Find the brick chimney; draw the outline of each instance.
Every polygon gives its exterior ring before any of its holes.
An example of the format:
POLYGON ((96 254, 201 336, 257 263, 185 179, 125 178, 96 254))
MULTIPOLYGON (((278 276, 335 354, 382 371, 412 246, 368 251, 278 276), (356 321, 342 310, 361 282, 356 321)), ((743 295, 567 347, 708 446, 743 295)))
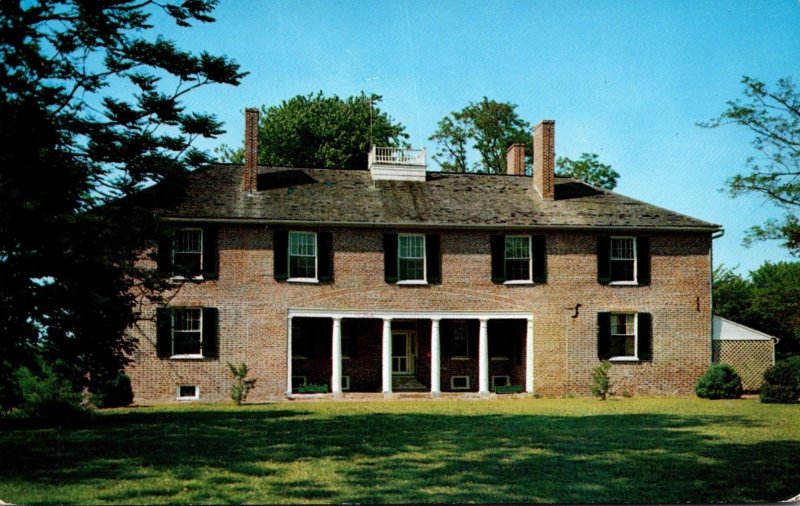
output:
POLYGON ((555 147, 554 142, 555 120, 543 120, 533 129, 533 183, 534 187, 543 200, 554 200, 555 147))
POLYGON ((243 185, 244 191, 251 195, 256 191, 256 171, 258 155, 258 134, 259 112, 259 108, 247 108, 245 111, 245 127, 244 150, 243 185))
POLYGON ((525 147, 524 143, 514 143, 507 148, 507 175, 525 175, 525 147))

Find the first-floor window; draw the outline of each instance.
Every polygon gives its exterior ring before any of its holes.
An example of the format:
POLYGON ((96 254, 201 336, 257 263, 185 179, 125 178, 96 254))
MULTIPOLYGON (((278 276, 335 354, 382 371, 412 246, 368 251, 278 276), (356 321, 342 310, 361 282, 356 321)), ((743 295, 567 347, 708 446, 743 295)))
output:
POLYGON ((173 263, 176 274, 196 277, 202 275, 202 260, 203 262, 202 248, 203 240, 202 235, 203 231, 199 229, 190 228, 192 229, 180 229, 176 231, 173 244, 173 263))
POLYGON ((317 234, 312 232, 301 232, 293 231, 289 233, 289 278, 302 279, 316 279, 317 275, 317 243, 316 245, 317 234))
POLYGON ((469 344, 468 325, 466 321, 458 321, 453 323, 452 346, 452 356, 461 358, 469 356, 469 344))
POLYGON ((399 235, 398 240, 398 281, 425 281, 425 236, 420 234, 413 235, 399 235))
POLYGON ((610 352, 612 358, 637 358, 636 331, 636 314, 630 313, 621 314, 613 313, 610 316, 611 329, 610 334, 610 352))
POLYGON ((173 346, 172 355, 202 355, 202 310, 199 308, 176 308, 173 312, 173 338, 172 342, 173 346))
POLYGON ((507 281, 531 281, 531 237, 527 235, 518 236, 516 235, 509 235, 505 237, 505 277, 507 281))

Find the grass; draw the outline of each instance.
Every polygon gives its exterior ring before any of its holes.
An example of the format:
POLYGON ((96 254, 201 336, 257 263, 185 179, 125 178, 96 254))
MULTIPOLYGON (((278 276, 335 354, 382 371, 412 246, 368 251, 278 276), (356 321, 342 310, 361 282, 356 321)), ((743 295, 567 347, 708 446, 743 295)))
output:
POLYGON ((3 426, 0 435, 0 500, 17 503, 241 503, 576 502, 676 503, 681 502, 777 502, 800 493, 800 405, 764 405, 755 400, 711 401, 697 399, 633 398, 602 402, 592 399, 500 399, 487 401, 307 402, 254 406, 196 405, 102 411, 89 422, 76 426, 43 428, 3 426))

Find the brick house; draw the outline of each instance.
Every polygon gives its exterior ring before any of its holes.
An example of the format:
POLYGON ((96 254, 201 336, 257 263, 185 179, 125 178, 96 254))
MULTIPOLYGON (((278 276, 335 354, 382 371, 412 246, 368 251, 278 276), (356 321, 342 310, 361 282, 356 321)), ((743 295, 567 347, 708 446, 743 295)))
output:
POLYGON ((524 145, 509 147, 507 175, 426 172, 424 151, 373 147, 367 171, 262 167, 256 165, 258 111, 246 111, 245 164, 208 166, 190 174, 183 198, 159 212, 175 236, 158 249, 159 266, 186 279, 166 308, 148 308, 156 317, 133 330, 140 343, 129 370, 137 403, 168 402, 178 399, 227 400, 232 379, 227 364, 246 363, 257 383, 249 399, 257 401, 298 396, 307 384, 327 385, 334 398, 369 391, 389 397, 405 391, 488 396, 500 385, 519 385, 524 392, 546 395, 589 394, 590 371, 603 359, 612 360, 617 392, 646 394, 686 394, 711 362, 711 238, 721 227, 554 174, 554 121, 542 121, 534 130, 534 169, 532 177, 524 174, 524 145))

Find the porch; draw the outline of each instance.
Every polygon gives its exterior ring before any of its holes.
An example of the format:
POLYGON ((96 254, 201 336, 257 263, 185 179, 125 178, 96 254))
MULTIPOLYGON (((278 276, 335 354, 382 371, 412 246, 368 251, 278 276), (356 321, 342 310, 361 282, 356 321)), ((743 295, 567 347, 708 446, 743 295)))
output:
POLYGON ((421 312, 377 311, 373 312, 308 310, 292 310, 288 313, 287 358, 287 396, 292 397, 301 392, 315 391, 310 385, 323 385, 333 398, 352 397, 355 393, 376 394, 394 398, 405 395, 438 397, 442 395, 471 395, 486 397, 499 386, 519 385, 527 394, 534 392, 533 355, 533 321, 531 313, 511 312, 421 312))

